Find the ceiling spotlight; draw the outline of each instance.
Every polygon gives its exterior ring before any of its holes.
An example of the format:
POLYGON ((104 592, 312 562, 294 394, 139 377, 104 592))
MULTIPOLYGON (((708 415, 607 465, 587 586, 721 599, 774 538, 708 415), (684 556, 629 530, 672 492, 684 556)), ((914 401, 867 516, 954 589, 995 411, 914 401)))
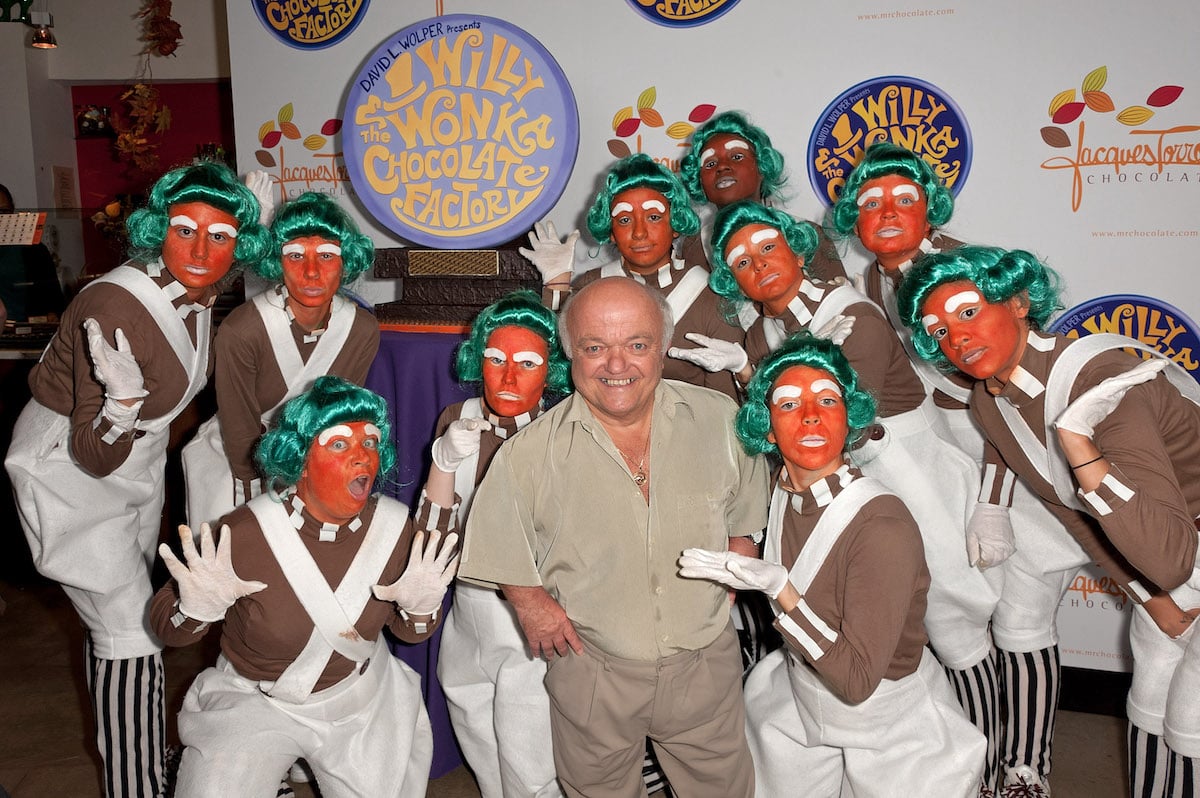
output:
POLYGON ((43 25, 39 25, 34 30, 31 41, 31 47, 39 49, 53 49, 58 46, 52 31, 48 26, 43 25))

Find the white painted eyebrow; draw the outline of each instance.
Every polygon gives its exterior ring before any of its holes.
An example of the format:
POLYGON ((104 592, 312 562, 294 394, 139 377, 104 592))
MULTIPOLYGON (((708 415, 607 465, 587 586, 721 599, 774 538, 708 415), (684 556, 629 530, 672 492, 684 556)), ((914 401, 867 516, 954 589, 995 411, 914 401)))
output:
POLYGON ((631 203, 623 201, 614 204, 611 211, 611 216, 614 217, 621 213, 634 211, 631 203))
POLYGON ((218 223, 210 224, 206 231, 211 234, 224 234, 231 238, 237 238, 238 232, 236 227, 227 223, 220 222, 218 223))
POLYGON ((918 189, 916 185, 911 183, 905 183, 894 186, 891 192, 893 196, 898 197, 906 194, 910 195, 919 200, 920 197, 918 189))
POLYGON ((541 365, 546 361, 539 353, 531 351, 520 351, 513 354, 514 361, 521 362, 529 361, 534 363, 537 365, 541 365))
POLYGON ((181 215, 171 216, 169 222, 170 226, 181 226, 193 230, 197 230, 199 226, 197 222, 189 216, 180 214, 181 215))
POLYGON ((643 210, 657 210, 660 212, 666 212, 666 206, 660 201, 656 199, 651 199, 643 202, 642 205, 643 210))
POLYGON ((350 427, 345 424, 338 424, 325 429, 319 433, 317 440, 319 445, 324 446, 334 437, 344 437, 348 438, 352 437, 353 433, 350 427))
POLYGON ((746 253, 746 247, 742 245, 736 245, 726 256, 726 261, 731 267, 735 262, 736 260, 746 253))
POLYGON ((922 323, 927 333, 932 331, 939 323, 940 321, 939 317, 933 314, 929 314, 922 317, 922 323))
POLYGON ((483 357, 489 359, 497 359, 503 361, 507 361, 507 353, 495 347, 486 347, 483 352, 483 357))
POLYGON ((799 398, 803 392, 800 386, 785 384, 775 388, 771 397, 772 404, 777 404, 784 399, 799 398))
POLYGON ((316 253, 328 253, 339 256, 342 254, 341 248, 338 244, 330 243, 321 243, 316 249, 316 253))
POLYGON ((305 252, 303 245, 292 243, 288 243, 283 245, 281 252, 283 255, 298 254, 302 254, 305 252))
POLYGON ((840 396, 842 395, 842 389, 835 381, 825 378, 820 378, 812 383, 811 390, 814 393, 819 393, 823 391, 828 390, 833 392, 840 396))
POLYGON ((728 140, 724 145, 725 150, 740 149, 750 150, 750 145, 744 140, 736 138, 728 140))
POLYGON ((754 232, 750 237, 751 243, 757 244, 765 240, 769 240, 779 237, 780 234, 778 230, 771 228, 768 228, 754 232))
POLYGON ((378 439, 382 437, 380 429, 375 425, 373 423, 367 422, 364 427, 364 433, 369 436, 372 436, 378 439))
POLYGON ((859 194, 856 200, 856 204, 859 208, 872 198, 882 198, 884 194, 883 189, 878 186, 874 186, 863 191, 859 194))
POLYGON ((965 305, 981 302, 981 298, 978 292, 973 290, 965 290, 955 294, 948 298, 944 306, 947 313, 953 313, 965 305))
POLYGON ((716 153, 715 148, 711 147, 704 149, 701 155, 701 161, 707 160, 708 158, 713 157, 716 153))

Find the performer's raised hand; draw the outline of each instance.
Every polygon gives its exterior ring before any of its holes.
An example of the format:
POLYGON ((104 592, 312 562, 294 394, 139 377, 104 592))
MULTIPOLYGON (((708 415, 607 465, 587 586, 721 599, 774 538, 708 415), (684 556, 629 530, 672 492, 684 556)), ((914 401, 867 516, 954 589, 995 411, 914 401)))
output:
POLYGON ((160 545, 159 552, 178 586, 180 598, 179 609, 184 615, 200 621, 213 622, 223 619, 228 608, 240 598, 260 591, 268 587, 264 582, 241 580, 234 571, 231 560, 231 536, 228 525, 222 526, 219 544, 214 545, 209 524, 203 523, 200 527, 200 549, 198 553, 191 529, 185 525, 180 525, 178 530, 185 562, 180 562, 166 542, 160 545))
POLYGON ((255 170, 247 173, 243 181, 244 185, 249 189, 259 203, 260 208, 259 223, 265 227, 269 225, 273 217, 275 208, 274 181, 270 174, 261 170, 255 170))
POLYGON ((448 473, 453 473, 465 459, 479 451, 481 433, 492 426, 487 420, 479 418, 457 419, 450 423, 444 434, 434 441, 431 450, 432 461, 437 468, 448 473))
POLYGON ((1137 385, 1151 380, 1168 365, 1168 360, 1156 357, 1143 362, 1126 372, 1106 379, 1082 394, 1063 411, 1054 422, 1056 429, 1076 433, 1091 439, 1094 433, 1094 427, 1110 415, 1130 389, 1137 385))
POLYGON ((398 580, 389 585, 374 585, 371 590, 378 600, 394 602, 401 610, 411 615, 436 615, 448 586, 456 574, 459 560, 457 550, 458 534, 454 533, 447 534, 444 545, 439 547, 441 533, 435 530, 430 533, 428 545, 425 545, 425 531, 419 531, 415 534, 408 565, 398 580))
POLYGON ((564 240, 560 241, 553 222, 537 222, 529 234, 530 248, 519 248, 518 252, 532 263, 538 271, 544 283, 551 282, 555 277, 572 272, 575 246, 580 236, 578 228, 571 232, 564 240))
POLYGON ((814 333, 817 338, 828 340, 841 347, 852 332, 856 316, 837 314, 814 333))
POLYGON ((736 374, 745 369, 748 363, 748 357, 743 347, 736 343, 710 337, 697 333, 688 333, 684 336, 687 340, 697 343, 697 347, 689 349, 670 347, 667 353, 670 357, 690 362, 711 373, 722 371, 729 371, 736 374))
POLYGON ((92 359, 96 380, 104 387, 106 398, 122 401, 141 399, 146 396, 142 372, 132 352, 128 341, 122 329, 118 328, 114 331, 115 349, 106 342, 99 324, 93 317, 84 320, 84 329, 87 336, 88 349, 92 359))

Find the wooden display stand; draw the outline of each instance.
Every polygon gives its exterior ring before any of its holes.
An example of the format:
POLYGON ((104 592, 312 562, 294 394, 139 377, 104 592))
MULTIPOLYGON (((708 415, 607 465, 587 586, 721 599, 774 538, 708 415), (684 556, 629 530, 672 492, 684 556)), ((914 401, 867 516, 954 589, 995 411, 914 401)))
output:
POLYGON ((536 270, 517 250, 517 244, 513 242, 497 249, 479 250, 450 250, 411 248, 380 249, 375 252, 374 277, 400 279, 400 300, 375 306, 380 325, 388 329, 415 331, 466 332, 479 311, 509 292, 523 288, 539 292, 542 283, 536 270))

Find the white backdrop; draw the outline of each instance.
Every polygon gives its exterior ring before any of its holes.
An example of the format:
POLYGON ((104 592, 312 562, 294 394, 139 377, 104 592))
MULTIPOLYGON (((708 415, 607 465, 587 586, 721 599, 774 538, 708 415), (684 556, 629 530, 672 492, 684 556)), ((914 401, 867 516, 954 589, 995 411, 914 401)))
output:
MULTIPOLYGON (((1195 318, 1200 310, 1200 283, 1191 274, 1200 252, 1200 12, 1194 0, 1155 0, 1141 5, 1119 0, 996 0, 931 0, 930 6, 906 6, 906 0, 741 1, 717 20, 694 28, 669 28, 646 21, 626 0, 444 0, 372 0, 360 25, 338 45, 315 51, 288 47, 267 32, 246 0, 227 0, 230 58, 240 170, 258 169, 263 125, 287 117, 301 137, 282 140, 270 149, 273 175, 291 177, 290 192, 310 188, 350 195, 350 186, 338 178, 338 137, 306 148, 302 141, 342 114, 349 83, 372 52, 392 33, 437 14, 483 14, 505 20, 527 31, 549 50, 567 75, 580 108, 580 147, 573 175, 550 217, 562 232, 580 226, 598 180, 612 162, 613 116, 652 86, 657 110, 667 124, 684 118, 700 103, 744 111, 768 132, 787 160, 790 175, 788 208, 799 217, 818 219, 824 208, 807 182, 806 147, 814 125, 829 102, 857 82, 894 74, 921 79, 938 87, 958 104, 971 131, 975 154, 946 232, 965 241, 1031 249, 1065 277, 1067 306, 1113 292, 1142 294, 1168 301, 1195 318), (1079 208, 1073 207, 1072 171, 1044 169, 1042 163, 1059 156, 1076 160, 1081 119, 1086 127, 1084 144, 1102 153, 1151 144, 1152 159, 1175 162, 1084 167, 1079 208), (1095 90, 1101 66, 1110 112, 1096 93, 1078 119, 1058 126, 1073 146, 1052 148, 1043 137, 1055 96, 1068 89, 1082 102, 1085 76, 1095 90), (1178 99, 1160 108, 1147 105, 1147 97, 1162 85, 1183 87, 1178 99), (1134 111, 1117 116, 1133 105, 1154 113, 1144 120, 1134 111)), ((625 143, 657 157, 678 159, 683 150, 659 128, 643 127, 625 143)), ((367 217, 349 200, 380 247, 404 245, 367 217)), ((1112 668, 1113 656, 1072 655, 1068 649, 1064 662, 1112 668)), ((363 290, 377 302, 395 298, 389 283, 363 290)), ((857 270, 867 259, 853 246, 846 255, 848 269, 857 270)), ((585 232, 579 259, 596 251, 585 232)), ((1097 609, 1091 615, 1109 626, 1113 612, 1097 609)), ((1072 617, 1072 628, 1090 622, 1072 617)))

